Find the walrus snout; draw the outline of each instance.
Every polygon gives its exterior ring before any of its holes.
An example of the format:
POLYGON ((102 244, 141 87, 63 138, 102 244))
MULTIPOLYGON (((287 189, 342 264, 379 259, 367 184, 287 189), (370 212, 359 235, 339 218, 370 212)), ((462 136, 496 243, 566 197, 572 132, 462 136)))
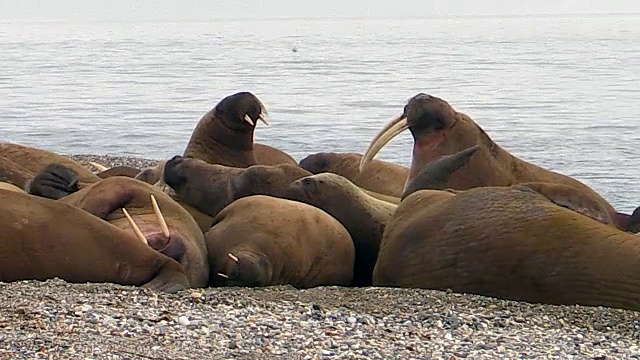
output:
POLYGON ((259 287, 266 286, 270 283, 270 279, 272 274, 271 263, 267 257, 263 255, 254 254, 253 252, 241 251, 236 253, 231 252, 225 260, 223 266, 219 267, 223 270, 214 275, 212 283, 219 286, 224 285, 228 286, 259 287))
POLYGON ((180 262, 185 255, 186 251, 184 237, 174 229, 170 229, 170 237, 166 237, 162 230, 156 229, 151 229, 148 231, 143 230, 143 234, 147 240, 150 247, 159 252, 175 260, 180 262))
POLYGON ((162 176, 163 181, 172 188, 177 191, 182 186, 186 183, 187 179, 186 175, 182 171, 182 165, 186 158, 180 155, 176 155, 168 161, 166 162, 162 176))
POLYGON ((416 133, 441 130, 450 127, 455 116, 451 107, 446 101, 431 95, 419 93, 408 101, 404 108, 402 117, 407 118, 407 123, 412 133, 416 133))
POLYGON ((78 174, 70 168, 57 163, 53 163, 48 165, 31 180, 27 184, 25 189, 28 194, 34 195, 57 200, 79 190, 78 183, 78 174))
POLYGON ((233 130, 244 131, 248 128, 254 129, 258 120, 262 121, 266 125, 270 125, 266 120, 266 111, 264 106, 260 100, 253 94, 249 92, 239 92, 226 97, 217 104, 214 110, 214 117, 225 120, 227 126, 233 130))
POLYGON ((310 155, 302 159, 299 163, 300 167, 314 174, 327 171, 329 166, 329 162, 327 158, 324 153, 319 153, 317 154, 310 155))

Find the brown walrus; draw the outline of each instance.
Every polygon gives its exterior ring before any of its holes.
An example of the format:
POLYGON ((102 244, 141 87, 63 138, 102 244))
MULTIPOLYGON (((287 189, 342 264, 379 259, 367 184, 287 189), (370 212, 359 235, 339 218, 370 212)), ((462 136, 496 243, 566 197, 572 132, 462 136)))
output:
POLYGON ((440 191, 436 190, 421 190, 407 196, 400 204, 386 226, 373 276, 373 286, 424 288, 456 291, 534 303, 596 305, 640 310, 640 282, 637 275, 640 264, 640 243, 637 236, 619 230, 594 219, 607 217, 607 212, 587 204, 598 204, 582 191, 565 184, 535 183, 524 183, 506 187, 482 187, 465 190, 440 191), (582 203, 567 204, 574 199, 586 199, 582 203))
POLYGON ((99 172, 95 174, 102 179, 115 176, 123 176, 127 177, 134 178, 142 171, 137 168, 129 166, 119 165, 121 166, 115 166, 99 172))
POLYGON ((78 181, 81 186, 87 183, 91 183, 100 180, 100 178, 78 162, 68 157, 46 150, 28 146, 12 143, 0 143, 0 163, 3 158, 10 161, 20 166, 22 173, 19 179, 23 179, 23 174, 28 179, 22 183, 22 180, 14 182, 0 174, 0 181, 10 182, 24 189, 28 184, 28 180, 44 169, 48 165, 55 163, 63 165, 75 171, 78 175, 78 181))
POLYGON ((300 162, 300 166, 310 172, 314 174, 329 172, 341 175, 360 187, 380 194, 393 196, 399 198, 403 191, 409 173, 409 169, 403 166, 389 162, 380 160, 372 160, 368 162, 368 166, 361 171, 359 169, 359 164, 363 156, 356 153, 342 153, 324 152, 310 155, 304 158, 300 162))
POLYGON ((468 164, 452 175, 447 184, 448 188, 461 190, 487 186, 508 186, 525 182, 544 182, 570 185, 584 192, 605 206, 619 228, 624 228, 622 218, 627 215, 617 213, 613 207, 595 191, 581 182, 568 176, 548 170, 514 156, 492 141, 485 131, 481 128, 467 115, 456 111, 444 100, 421 92, 410 99, 404 108, 403 114, 389 122, 373 139, 361 160, 360 169, 366 169, 368 163, 389 141, 404 130, 409 129, 414 139, 412 163, 405 186, 410 183, 413 179, 428 162, 443 155, 450 155, 478 144, 480 148, 468 164))
POLYGON ((81 189, 68 192, 58 191, 77 181, 74 171, 59 164, 52 164, 34 178, 31 188, 38 188, 43 195, 53 194, 61 201, 75 206, 132 234, 136 234, 153 249, 176 260, 183 266, 192 287, 205 287, 208 283, 208 268, 206 248, 202 231, 190 213, 158 188, 138 180, 122 176, 110 177, 91 184, 81 189), (128 214, 137 225, 139 232, 133 228, 128 214), (57 190, 46 190, 47 186, 57 190))
POLYGON ((72 283, 94 282, 98 283, 105 282, 144 287, 169 292, 175 292, 188 288, 190 284, 183 267, 176 261, 152 249, 128 232, 82 210, 74 206, 58 201, 7 190, 0 190, 0 206, 3 215, 0 222, 0 281, 7 282, 23 280, 44 280, 56 277, 72 283))
POLYGON ((224 98, 202 117, 196 126, 185 149, 183 156, 200 159, 212 164, 243 168, 256 164, 256 157, 253 150, 253 140, 256 123, 259 119, 268 125, 265 119, 266 111, 263 104, 256 96, 249 92, 239 92, 224 98))
POLYGON ((199 159, 176 156, 166 162, 163 178, 164 182, 173 189, 181 201, 210 216, 214 216, 233 201, 242 197, 261 194, 281 197, 291 182, 298 179, 311 174, 296 165, 282 164, 273 166, 259 165, 254 165, 247 168, 238 168, 208 163, 199 159))
POLYGON ((211 286, 264 286, 289 284, 297 288, 307 288, 326 285, 349 285, 353 277, 354 251, 353 243, 346 229, 335 219, 325 212, 315 207, 299 202, 262 195, 255 195, 236 200, 224 209, 215 217, 213 227, 205 234, 209 256, 211 286))
POLYGON ((287 164, 296 165, 298 164, 296 160, 288 154, 281 150, 267 145, 253 142, 253 151, 255 155, 256 159, 256 164, 261 165, 272 165, 287 164))
POLYGON ((377 257, 380 242, 387 222, 398 205, 379 200, 369 195, 346 178, 334 173, 326 172, 299 179, 291 183, 285 194, 285 198, 303 202, 320 208, 338 220, 348 231, 353 241, 355 249, 355 257, 353 281, 352 286, 370 286, 372 282, 372 273, 377 257))

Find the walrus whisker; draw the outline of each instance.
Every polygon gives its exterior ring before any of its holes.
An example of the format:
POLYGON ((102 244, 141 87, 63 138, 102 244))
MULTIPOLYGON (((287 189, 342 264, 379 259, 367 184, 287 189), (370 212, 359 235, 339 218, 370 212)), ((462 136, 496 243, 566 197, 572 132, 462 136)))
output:
POLYGON ((223 278, 228 279, 229 279, 229 276, 225 274, 221 273, 217 273, 217 275, 223 278))
POLYGON ((258 119, 262 121, 266 126, 269 126, 269 122, 267 120, 267 115, 265 113, 261 112, 258 117, 258 119))
POLYGON ((154 211, 157 217, 164 235, 168 238, 170 237, 170 233, 165 219, 153 194, 151 194, 151 199, 154 211))
POLYGON ((359 171, 362 171, 367 163, 370 162, 385 145, 400 133, 409 128, 407 118, 403 115, 402 115, 395 118, 385 125, 378 133, 371 142, 361 159, 359 166, 359 171))
POLYGON ((101 164, 95 162, 89 161, 90 166, 91 165, 100 171, 105 171, 109 169, 105 166, 101 164))
POLYGON ((236 262, 239 262, 239 258, 234 255, 230 253, 228 253, 228 256, 233 260, 236 262))
POLYGON ((250 125, 255 126, 255 124, 253 120, 252 120, 248 114, 247 113, 244 117, 244 120, 250 124, 250 125))
POLYGON ((139 228, 128 212, 125 208, 121 208, 125 216, 128 220, 134 231, 137 237, 147 245, 149 245, 148 241, 139 228))

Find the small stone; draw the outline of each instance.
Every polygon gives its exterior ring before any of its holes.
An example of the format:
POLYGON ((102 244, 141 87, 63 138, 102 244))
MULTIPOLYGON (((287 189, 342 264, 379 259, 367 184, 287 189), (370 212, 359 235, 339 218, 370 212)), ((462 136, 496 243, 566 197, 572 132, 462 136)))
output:
POLYGON ((190 325, 191 322, 190 321, 187 316, 180 316, 178 319, 179 324, 186 326, 190 325))
POLYGON ((346 319, 347 321, 347 323, 351 324, 355 324, 357 321, 358 320, 354 317, 351 316, 346 319))

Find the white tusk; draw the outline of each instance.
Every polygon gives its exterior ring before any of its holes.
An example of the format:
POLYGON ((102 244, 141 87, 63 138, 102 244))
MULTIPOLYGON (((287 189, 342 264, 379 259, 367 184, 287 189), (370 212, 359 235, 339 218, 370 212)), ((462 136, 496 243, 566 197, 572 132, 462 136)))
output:
POLYGON ((147 245, 149 246, 148 241, 134 221, 128 212, 125 208, 121 208, 124 214, 128 220, 134 231, 137 237, 147 245))
POLYGON ((408 128, 407 118, 402 115, 395 118, 385 125, 378 133, 370 143, 362 157, 359 166, 359 170, 361 173, 366 164, 370 162, 381 149, 392 139, 408 128))
POLYGON ((105 171, 109 169, 105 166, 101 164, 95 162, 89 161, 89 164, 93 166, 100 171, 105 171))
POLYGON ((168 238, 170 238, 170 233, 166 221, 163 216, 161 212, 157 202, 154 195, 152 193, 151 195, 151 199, 154 211, 157 217, 164 235, 168 238))
POLYGON ((229 279, 228 275, 221 273, 217 273, 217 275, 223 278, 228 279, 229 279))
POLYGON ((238 257, 237 257, 234 255, 230 253, 228 253, 228 256, 233 260, 236 262, 240 262, 239 261, 238 257))
POLYGON ((269 121, 268 123, 267 118, 266 114, 265 114, 261 112, 259 116, 258 115, 258 119, 262 121, 265 125, 269 126, 269 121))
POLYGON ((255 126, 255 125, 254 121, 250 118, 248 114, 247 113, 244 117, 244 120, 250 124, 250 125, 255 126))

